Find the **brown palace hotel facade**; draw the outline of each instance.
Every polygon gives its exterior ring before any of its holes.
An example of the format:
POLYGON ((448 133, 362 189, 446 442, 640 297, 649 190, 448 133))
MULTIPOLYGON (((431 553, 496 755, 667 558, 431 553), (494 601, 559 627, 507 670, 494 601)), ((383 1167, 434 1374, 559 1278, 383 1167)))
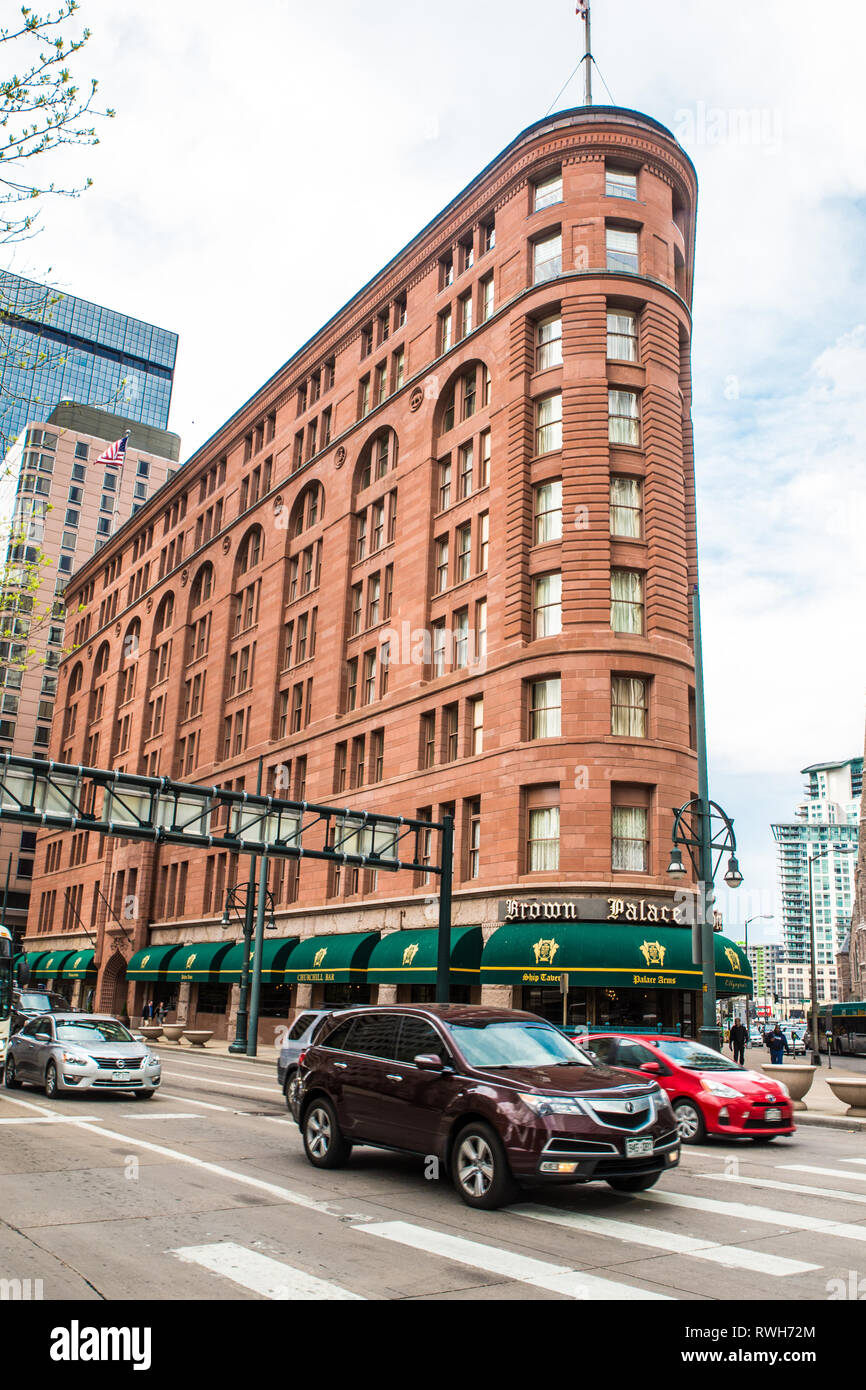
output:
MULTIPOLYGON (((570 972, 569 1015, 599 1024, 698 1025, 700 978, 668 879, 672 810, 695 794, 694 673, 689 598, 697 567, 689 368, 696 181, 689 159, 662 125, 628 110, 584 107, 530 126, 251 399, 70 581, 67 639, 76 649, 62 662, 51 758, 254 791, 260 756, 266 793, 455 823, 452 976, 453 996, 560 1014, 559 971, 570 972)), ((27 945, 37 977, 73 991, 73 1000, 137 1016, 145 999, 163 1001, 180 1020, 232 1037, 240 968, 237 918, 222 924, 229 889, 249 876, 248 859, 223 852, 144 844, 84 833, 39 835, 27 945)), ((437 882, 433 877, 282 860, 269 867, 276 930, 266 933, 260 1038, 317 1002, 429 999, 433 992, 437 882)), ((730 943, 716 937, 720 994, 744 993, 748 967, 730 943)))

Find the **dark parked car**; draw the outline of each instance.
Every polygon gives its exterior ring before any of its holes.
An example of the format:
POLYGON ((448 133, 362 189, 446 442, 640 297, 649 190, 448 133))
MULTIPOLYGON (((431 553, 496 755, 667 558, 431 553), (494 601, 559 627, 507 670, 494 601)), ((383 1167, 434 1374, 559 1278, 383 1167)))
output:
POLYGON ((29 1019, 48 1013, 74 1013, 79 1011, 72 1008, 64 996, 59 993, 35 987, 17 988, 13 989, 12 1004, 11 1033, 20 1030, 29 1019))
POLYGON ((571 1043, 558 1029, 533 1014, 467 1005, 381 1006, 335 1012, 312 1046, 301 1055, 291 1108, 302 1132, 307 1159, 318 1168, 344 1165, 356 1143, 436 1157, 468 1206, 493 1209, 513 1200, 522 1184, 603 1180, 620 1192, 639 1192, 651 1186, 679 1160, 680 1143, 673 1111, 658 1083, 603 1066, 571 1043))

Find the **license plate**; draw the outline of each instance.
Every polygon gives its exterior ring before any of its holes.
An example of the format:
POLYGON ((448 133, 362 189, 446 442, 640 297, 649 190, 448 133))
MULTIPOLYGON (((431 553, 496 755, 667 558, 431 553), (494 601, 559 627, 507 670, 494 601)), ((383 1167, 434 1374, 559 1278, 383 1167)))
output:
POLYGON ((625 1142, 625 1154, 627 1158, 635 1158, 647 1156, 651 1156, 653 1152, 653 1139, 627 1139, 625 1142))
POLYGON ((782 1117, 781 1110, 777 1108, 770 1108, 765 1111, 765 1119, 769 1122, 780 1122, 782 1117))
POLYGON ((126 1081, 130 1079, 130 1072, 127 1070, 117 1070, 112 1073, 112 1080, 117 1081, 126 1081))

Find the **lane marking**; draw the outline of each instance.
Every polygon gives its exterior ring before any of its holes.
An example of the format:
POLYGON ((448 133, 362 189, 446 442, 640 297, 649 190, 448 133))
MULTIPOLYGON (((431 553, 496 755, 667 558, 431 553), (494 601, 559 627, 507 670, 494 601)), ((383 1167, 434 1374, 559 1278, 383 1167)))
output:
MULTIPOLYGON (((163 1067, 176 1064, 183 1065, 191 1064, 201 1071, 212 1071, 220 1075, 244 1075, 248 1076, 256 1074, 255 1068, 256 1064, 249 1066, 241 1066, 237 1064, 222 1065, 217 1063, 213 1064, 205 1063, 198 1067, 198 1059, 195 1054, 185 1053, 171 1053, 160 1058, 163 1067)), ((273 1074, 276 1078, 276 1062, 274 1062, 273 1074)))
MULTIPOLYGON (((130 1135, 105 1128, 102 1121, 92 1122, 76 1118, 68 1122, 78 1127, 85 1133, 123 1142, 135 1148, 143 1149, 261 1191, 279 1200, 317 1212, 341 1218, 345 1215, 331 1204, 308 1197, 304 1194, 255 1177, 249 1174, 239 1173, 217 1164, 178 1150, 130 1135)), ((9 1103, 45 1113, 52 1113, 33 1103, 9 1097, 9 1103)))
MULTIPOLYGON (((275 1085, 266 1087, 247 1085, 228 1080, 221 1089, 226 1090, 240 1089, 246 1091, 253 1091, 270 1096, 275 1099, 282 1094, 275 1085)), ((176 1079, 181 1078, 194 1080, 205 1086, 217 1088, 221 1084, 193 1073, 178 1072, 163 1068, 163 1075, 176 1079)))
POLYGON ((829 1176, 839 1179, 866 1181, 866 1173, 842 1171, 833 1168, 801 1164, 785 1164, 776 1166, 781 1170, 803 1172, 829 1176))
POLYGON ((706 1260, 725 1266, 778 1277, 815 1271, 821 1266, 750 1249, 733 1246, 624 1221, 526 1204, 507 1208, 509 1213, 587 1233, 612 1238, 662 1251, 706 1260))
POLYGON ((858 1164, 866 1164, 866 1158, 860 1157, 854 1157, 850 1158, 843 1158, 840 1160, 841 1162, 858 1164))
POLYGON ((234 1114, 246 1114, 250 1112, 239 1111, 231 1107, 202 1101, 190 1097, 166 1093, 160 1089, 158 1094, 161 1098, 169 1100, 176 1100, 186 1103, 191 1103, 211 1110, 234 1114))
POLYGON ((866 1225, 835 1222, 827 1218, 790 1213, 766 1207, 666 1192, 647 1192, 641 1195, 641 1199, 660 1204, 695 1210, 737 1219, 753 1220, 794 1230, 813 1231, 844 1238, 866 1241, 866 1225))
POLYGON ((794 1193, 819 1196, 825 1198, 840 1198, 852 1203, 866 1204, 866 1195, 822 1187, 792 1183, 780 1180, 764 1179, 730 1174, 712 1173, 699 1173, 694 1176, 716 1182, 729 1182, 770 1189, 784 1193, 794 1193))
POLYGON ((25 1125, 59 1123, 74 1123, 83 1119, 90 1120, 98 1120, 97 1116, 83 1117, 78 1116, 72 1117, 52 1114, 43 1116, 25 1117, 10 1117, 0 1119, 0 1124, 7 1125, 25 1125))
MULTIPOLYGON (((207 1118, 198 1114, 182 1112, 163 1112, 157 1111, 129 1113, 121 1113, 116 1117, 124 1121, 129 1120, 197 1120, 207 1118)), ((98 1123, 102 1123, 97 1117, 92 1117, 98 1123)))
POLYGON ((169 1252, 182 1261, 202 1267, 270 1300, 285 1301, 366 1301, 363 1296, 352 1292, 334 1283, 320 1279, 306 1272, 232 1242, 222 1242, 214 1244, 178 1248, 169 1252))
POLYGON ((394 1221, 353 1226, 358 1230, 489 1273, 579 1300, 608 1301, 612 1299, 644 1301, 670 1301, 672 1296, 579 1271, 567 1266, 551 1263, 493 1246, 431 1230, 413 1223, 394 1221))

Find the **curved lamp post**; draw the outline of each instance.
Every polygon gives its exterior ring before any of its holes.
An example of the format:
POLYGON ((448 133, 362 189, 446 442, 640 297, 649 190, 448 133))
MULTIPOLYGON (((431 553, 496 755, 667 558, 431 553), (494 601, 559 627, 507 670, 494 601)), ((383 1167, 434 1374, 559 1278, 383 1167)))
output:
MULTIPOLYGON (((246 1053, 248 1046, 248 1002, 250 983, 250 954, 253 932, 253 919, 256 906, 256 884, 238 883, 229 890, 225 902, 221 925, 230 926, 232 913, 241 922, 243 934, 243 953, 239 1005, 236 1020, 236 1035, 228 1049, 229 1053, 246 1053)), ((276 928, 273 893, 265 889, 264 904, 268 912, 267 928, 272 929, 276 928)))

